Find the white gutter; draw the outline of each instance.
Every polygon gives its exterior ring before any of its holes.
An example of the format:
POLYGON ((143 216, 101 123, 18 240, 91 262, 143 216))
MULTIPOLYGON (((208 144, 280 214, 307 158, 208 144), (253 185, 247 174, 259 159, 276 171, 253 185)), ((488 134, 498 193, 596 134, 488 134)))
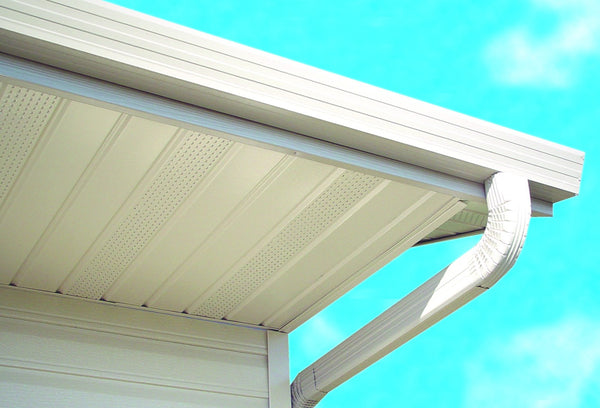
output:
POLYGON ((514 265, 525 240, 531 212, 531 201, 527 179, 505 173, 498 173, 486 180, 486 198, 489 211, 487 227, 478 244, 451 264, 297 375, 291 386, 292 408, 312 408, 330 391, 373 363, 420 333, 491 287, 514 265))

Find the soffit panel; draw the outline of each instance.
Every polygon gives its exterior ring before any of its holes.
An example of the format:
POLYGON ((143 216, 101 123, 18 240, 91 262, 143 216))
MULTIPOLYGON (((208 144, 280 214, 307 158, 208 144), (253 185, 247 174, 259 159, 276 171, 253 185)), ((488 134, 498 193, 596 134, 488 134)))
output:
POLYGON ((414 244, 421 232, 419 227, 427 223, 429 218, 452 202, 451 198, 417 189, 406 188, 390 182, 371 200, 358 210, 355 217, 347 219, 325 239, 314 243, 309 253, 290 262, 243 303, 226 315, 227 319, 252 322, 269 326, 284 327, 294 320, 296 326, 302 322, 295 319, 304 312, 309 306, 321 301, 325 296, 356 275, 364 274, 373 269, 372 262, 388 252, 387 256, 396 256, 414 244))
POLYGON ((139 117, 134 114, 95 106, 4 82, 0 86, 0 100, 6 113, 1 117, 2 144, 3 199, 0 205, 1 283, 98 300, 103 300, 275 328, 289 331, 396 256, 435 231, 466 206, 453 197, 377 176, 243 143, 238 140, 164 123, 159 118, 139 117))

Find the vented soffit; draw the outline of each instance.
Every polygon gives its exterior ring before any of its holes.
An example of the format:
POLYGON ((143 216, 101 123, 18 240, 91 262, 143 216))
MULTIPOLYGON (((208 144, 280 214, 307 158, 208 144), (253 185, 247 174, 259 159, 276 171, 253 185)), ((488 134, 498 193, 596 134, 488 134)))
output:
POLYGON ((456 197, 351 168, 346 168, 243 142, 224 133, 179 126, 165 120, 67 98, 64 94, 4 79, 0 84, 1 128, 0 165, 0 283, 87 298, 108 301, 290 331, 405 250, 419 242, 462 233, 462 228, 476 228, 485 221, 476 205, 470 208, 456 197))

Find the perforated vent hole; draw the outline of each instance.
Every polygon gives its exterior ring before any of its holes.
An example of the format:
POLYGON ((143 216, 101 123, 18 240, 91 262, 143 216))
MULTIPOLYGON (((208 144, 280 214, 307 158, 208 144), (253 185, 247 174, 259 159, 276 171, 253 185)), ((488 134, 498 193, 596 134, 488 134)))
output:
POLYGON ((143 196, 135 205, 97 254, 84 268, 80 276, 66 293, 96 299, 101 297, 117 278, 129 265, 144 247, 181 204, 200 181, 220 160, 233 142, 215 137, 194 133, 187 136, 179 148, 163 167, 143 196))
POLYGON ((380 183, 382 179, 360 173, 346 171, 296 217, 246 264, 241 268, 205 302, 190 313, 215 318, 223 318, 249 295, 259 287, 334 222, 380 183))
POLYGON ((0 203, 4 200, 7 193, 18 176, 22 168, 44 130, 58 103, 58 97, 16 86, 8 85, 5 90, 0 100, 0 159, 0 203))

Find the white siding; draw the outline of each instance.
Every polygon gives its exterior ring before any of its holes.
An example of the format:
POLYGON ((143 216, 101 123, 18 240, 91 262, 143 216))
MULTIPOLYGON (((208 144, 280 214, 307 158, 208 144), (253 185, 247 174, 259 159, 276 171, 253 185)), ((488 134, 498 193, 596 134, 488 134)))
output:
MULTIPOLYGON (((85 406, 90 407, 123 406, 156 407, 269 407, 269 393, 281 393, 289 384, 285 374, 270 375, 280 384, 269 384, 269 370, 266 331, 132 308, 0 286, 0 393, 3 397, 0 406, 25 407, 85 406)), ((271 365, 287 367, 286 337, 281 333, 280 342, 271 359, 271 365)), ((287 400, 284 390, 283 404, 287 400)))

